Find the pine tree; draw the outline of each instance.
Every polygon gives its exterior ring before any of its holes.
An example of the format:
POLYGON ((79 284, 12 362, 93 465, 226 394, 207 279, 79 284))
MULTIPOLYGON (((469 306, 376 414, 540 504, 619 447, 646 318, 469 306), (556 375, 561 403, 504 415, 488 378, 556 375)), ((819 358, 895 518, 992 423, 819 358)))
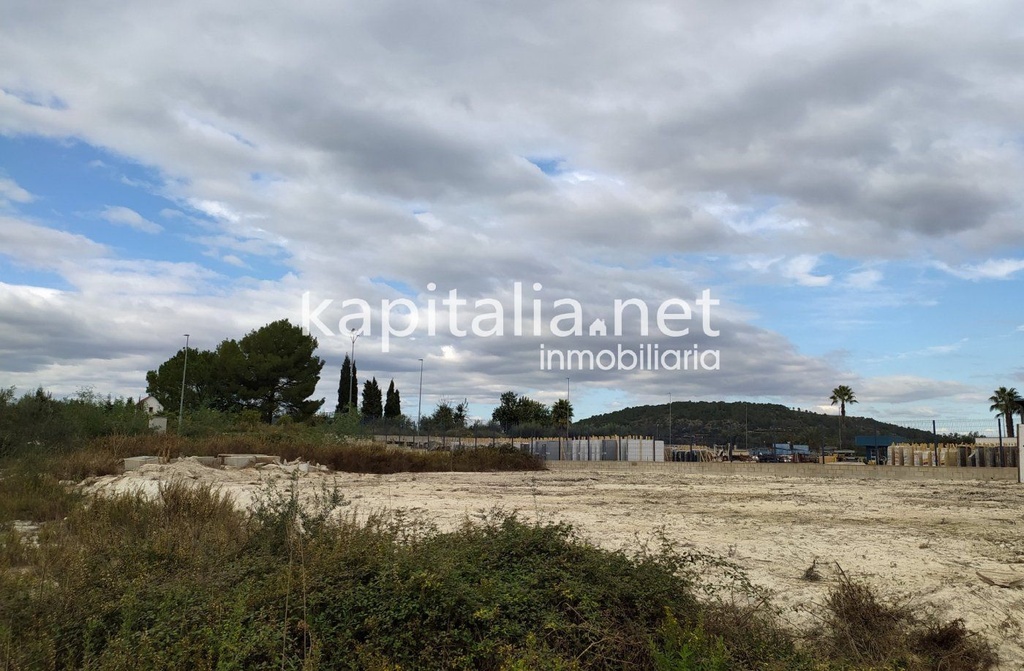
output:
POLYGON ((385 419, 398 419, 401 415, 401 407, 400 392, 396 389, 393 378, 388 388, 383 413, 385 419))

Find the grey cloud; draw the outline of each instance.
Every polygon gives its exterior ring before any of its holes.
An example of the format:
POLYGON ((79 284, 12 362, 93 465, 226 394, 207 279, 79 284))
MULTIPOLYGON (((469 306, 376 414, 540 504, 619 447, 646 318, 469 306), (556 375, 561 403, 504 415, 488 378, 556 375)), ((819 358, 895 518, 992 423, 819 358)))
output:
MULTIPOLYGON (((4 97, 2 131, 73 136, 157 168, 164 193, 190 212, 189 202, 222 203, 234 217, 212 217, 200 234, 191 223, 175 223, 190 241, 207 248, 283 259, 293 274, 268 285, 234 284, 194 266, 142 268, 111 263, 65 271, 79 293, 66 306, 84 356, 111 354, 79 320, 88 310, 110 316, 131 305, 120 297, 105 308, 103 296, 127 280, 152 290, 151 302, 120 324, 145 344, 118 343, 149 362, 166 359, 165 341, 203 321, 210 340, 233 336, 293 309, 303 288, 334 297, 391 295, 368 278, 392 278, 422 292, 429 281, 480 295, 503 290, 512 280, 536 281, 598 307, 620 291, 647 297, 691 290, 696 277, 726 284, 734 277, 710 256, 831 254, 868 262, 900 255, 941 257, 947 268, 983 269, 982 260, 1011 239, 1020 207, 1019 92, 1019 45, 1006 27, 1020 24, 1020 6, 1007 2, 966 9, 887 3, 863 6, 749 1, 738 3, 518 3, 511 5, 382 2, 339 10, 333 3, 305 3, 285 11, 268 2, 90 7, 24 2, 7 13, 0 43, 0 87, 15 81, 68 102, 64 109, 32 109, 4 97), (573 185, 542 175, 524 156, 557 156, 596 181, 573 185), (800 219, 806 225, 764 233, 706 205, 713 198, 754 218, 800 219), (664 265, 676 262, 693 264, 687 275, 664 265)), ((802 355, 781 336, 734 317, 722 333, 723 371, 710 377, 581 376, 580 383, 644 392, 816 397, 839 372, 824 359, 802 355)), ((408 377, 420 355, 443 370, 449 392, 492 394, 499 386, 561 386, 535 370, 535 342, 404 340, 391 358, 363 352, 367 366, 408 377), (441 359, 441 344, 455 345, 462 359, 441 359)), ((80 236, 5 219, 0 224, 3 251, 34 265, 53 268, 55 258, 96 259, 110 252, 80 236)), ((44 330, 38 344, 10 341, 67 362, 75 343, 44 330)), ((343 339, 320 343, 332 362, 348 350, 343 339)))
POLYGON ((903 403, 948 398, 956 396, 972 390, 968 385, 951 381, 930 379, 906 375, 897 375, 872 378, 864 380, 859 391, 862 397, 870 397, 874 403, 903 403))

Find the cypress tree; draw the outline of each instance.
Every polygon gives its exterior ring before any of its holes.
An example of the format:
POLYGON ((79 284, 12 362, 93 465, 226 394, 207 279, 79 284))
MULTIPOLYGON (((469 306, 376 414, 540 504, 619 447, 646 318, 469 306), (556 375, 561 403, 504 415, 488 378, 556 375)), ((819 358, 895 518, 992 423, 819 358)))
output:
POLYGON ((357 370, 354 364, 350 359, 348 355, 346 355, 340 371, 340 376, 338 394, 338 401, 335 412, 340 413, 348 412, 349 407, 357 405, 358 399, 358 387, 357 370))
POLYGON ((401 408, 400 393, 396 388, 392 378, 387 391, 386 400, 383 413, 385 419, 398 419, 401 415, 401 408))
POLYGON ((346 412, 349 404, 349 400, 351 380, 351 363, 347 354, 340 370, 340 378, 338 392, 338 400, 335 411, 336 414, 346 412))
POLYGON ((375 377, 365 383, 363 391, 363 398, 361 410, 363 419, 370 422, 381 419, 383 413, 382 394, 375 377))

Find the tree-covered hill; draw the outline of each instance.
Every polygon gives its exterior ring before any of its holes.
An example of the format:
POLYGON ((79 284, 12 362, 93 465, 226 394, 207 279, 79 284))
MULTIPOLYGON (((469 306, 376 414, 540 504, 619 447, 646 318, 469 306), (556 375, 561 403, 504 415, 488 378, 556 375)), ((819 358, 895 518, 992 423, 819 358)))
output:
MULTIPOLYGON (((674 401, 671 410, 672 444, 732 444, 738 447, 767 445, 786 442, 809 445, 813 448, 839 445, 840 417, 804 410, 795 410, 778 404, 734 402, 674 401)), ((594 435, 648 435, 665 440, 669 439, 669 404, 632 407, 579 420, 573 424, 574 433, 594 435)), ((857 435, 897 435, 914 442, 929 442, 933 439, 931 432, 848 415, 843 430, 843 446, 850 447, 857 435)))

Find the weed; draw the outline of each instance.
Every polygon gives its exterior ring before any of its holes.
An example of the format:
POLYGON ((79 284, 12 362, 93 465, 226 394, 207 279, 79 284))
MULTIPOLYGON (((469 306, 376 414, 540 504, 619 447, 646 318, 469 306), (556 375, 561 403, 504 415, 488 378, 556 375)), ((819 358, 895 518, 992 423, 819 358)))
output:
POLYGON ((983 671, 995 667, 997 658, 990 644, 969 633, 961 620, 946 621, 918 616, 905 599, 883 599, 865 584, 852 579, 838 566, 839 580, 825 600, 820 626, 812 637, 815 645, 820 646, 827 657, 863 666, 885 667, 890 664, 911 671, 941 668, 950 671, 983 671))
POLYGON ((816 558, 812 560, 812 564, 805 570, 801 578, 803 580, 811 582, 818 582, 822 580, 821 574, 817 569, 817 560, 816 558))

